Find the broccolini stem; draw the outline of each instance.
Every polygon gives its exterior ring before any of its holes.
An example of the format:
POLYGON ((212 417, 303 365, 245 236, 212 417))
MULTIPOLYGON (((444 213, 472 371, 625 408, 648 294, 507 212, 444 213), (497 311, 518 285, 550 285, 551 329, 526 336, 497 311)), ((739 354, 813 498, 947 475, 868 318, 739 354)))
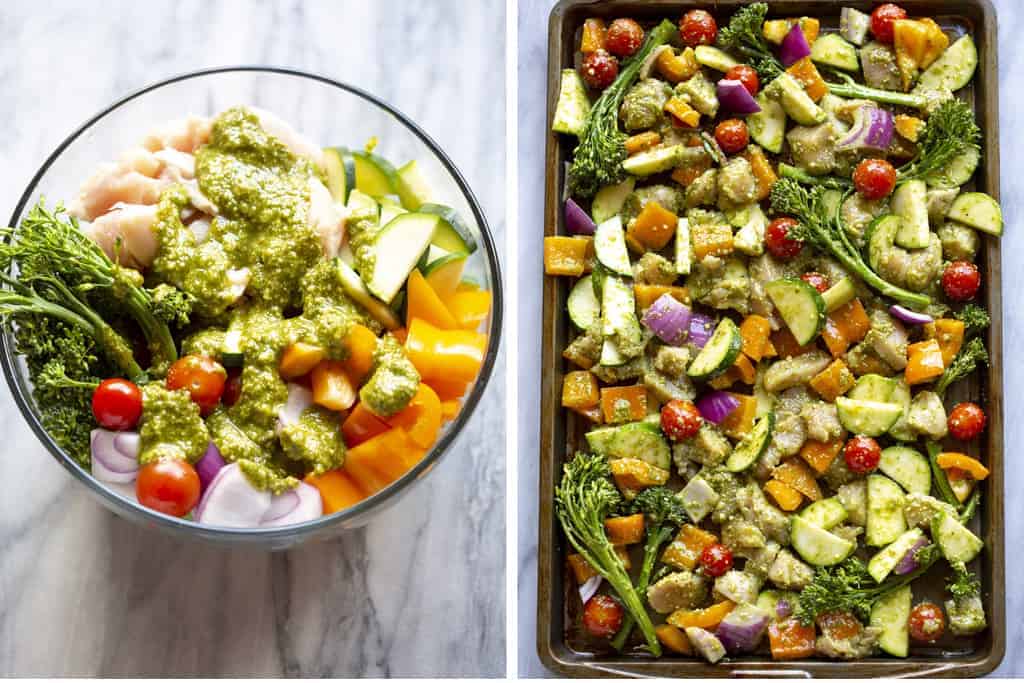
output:
POLYGON ((793 179, 804 184, 816 185, 832 189, 846 190, 852 187, 852 181, 847 179, 829 175, 823 176, 814 176, 804 170, 786 163, 780 163, 778 167, 780 176, 793 179))
POLYGON ((972 519, 977 510, 980 500, 980 489, 975 488, 971 496, 960 515, 960 522, 965 525, 972 519))
POLYGON ((926 446, 929 457, 929 461, 933 477, 935 480, 936 486, 943 500, 958 510, 962 509, 962 505, 955 495, 949 483, 948 478, 945 472, 938 464, 937 459, 941 451, 940 445, 932 441, 927 441, 926 446))
POLYGON ((883 90, 870 87, 856 82, 848 75, 832 69, 827 69, 830 74, 841 79, 840 83, 830 82, 826 83, 830 92, 841 97, 870 100, 889 104, 917 109, 923 109, 927 104, 927 100, 924 96, 883 90))
MULTIPOLYGON (((671 538, 671 531, 670 527, 662 526, 656 533, 648 535, 645 545, 644 556, 640 574, 637 581, 636 588, 641 597, 645 596, 650 582, 650 578, 657 555, 658 548, 671 538)), ((636 623, 632 614, 628 612, 621 628, 612 641, 612 645, 617 651, 621 651, 630 635, 636 623)))

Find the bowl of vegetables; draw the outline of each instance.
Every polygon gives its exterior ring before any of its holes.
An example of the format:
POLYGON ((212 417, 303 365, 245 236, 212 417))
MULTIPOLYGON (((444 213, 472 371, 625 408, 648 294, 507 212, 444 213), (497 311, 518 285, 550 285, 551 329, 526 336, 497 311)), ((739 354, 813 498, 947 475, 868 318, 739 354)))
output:
POLYGON ((227 67, 179 75, 125 97, 87 121, 49 156, 21 197, 3 237, 0 356, 14 400, 45 448, 104 505, 123 517, 195 539, 278 549, 360 526, 426 474, 452 444, 470 418, 494 367, 501 325, 501 283, 495 246, 482 210, 455 165, 426 133, 396 109, 358 88, 303 72, 267 67, 227 67))

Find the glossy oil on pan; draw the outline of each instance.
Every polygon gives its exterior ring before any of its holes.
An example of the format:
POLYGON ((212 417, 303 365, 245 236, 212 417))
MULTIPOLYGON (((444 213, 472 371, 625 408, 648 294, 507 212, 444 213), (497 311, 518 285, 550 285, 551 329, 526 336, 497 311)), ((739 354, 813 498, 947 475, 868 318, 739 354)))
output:
MULTIPOLYGON (((744 656, 714 666, 696 658, 667 655, 658 660, 641 652, 620 654, 588 638, 579 626, 580 602, 565 564, 566 544, 554 513, 553 495, 563 464, 581 443, 584 425, 561 409, 560 396, 565 363, 560 355, 571 335, 566 313, 567 281, 546 276, 543 293, 542 395, 537 647, 542 662, 553 671, 566 676, 791 677, 981 676, 994 670, 1003 658, 1005 647, 1004 552, 1003 545, 1003 425, 1001 287, 999 240, 985 235, 978 263, 985 277, 982 297, 993 320, 986 339, 991 365, 950 390, 952 402, 980 396, 990 420, 983 443, 974 447, 991 463, 992 475, 983 482, 981 511, 970 526, 985 540, 986 550, 975 568, 981 578, 989 629, 970 638, 944 639, 931 646, 913 646, 907 659, 879 656, 849 663, 815 659, 776 663, 765 655, 744 656)), ((911 16, 932 16, 946 31, 970 32, 978 47, 979 65, 970 85, 958 93, 973 106, 982 132, 982 161, 972 183, 975 189, 999 198, 998 103, 996 13, 988 0, 910 0, 900 3, 911 16)), ((549 24, 548 81, 548 122, 555 108, 561 69, 573 66, 580 27, 586 17, 631 17, 648 26, 665 17, 676 20, 688 9, 701 8, 713 13, 721 26, 746 1, 689 2, 621 0, 603 1, 563 0, 552 11, 549 24)), ((565 234, 561 206, 565 161, 570 158, 574 140, 551 132, 546 139, 544 235, 565 234)), ((827 27, 836 27, 841 6, 851 6, 869 12, 873 3, 847 0, 769 0, 769 16, 815 16, 827 27)), ((934 575, 915 583, 915 599, 942 600, 942 579, 934 575)))

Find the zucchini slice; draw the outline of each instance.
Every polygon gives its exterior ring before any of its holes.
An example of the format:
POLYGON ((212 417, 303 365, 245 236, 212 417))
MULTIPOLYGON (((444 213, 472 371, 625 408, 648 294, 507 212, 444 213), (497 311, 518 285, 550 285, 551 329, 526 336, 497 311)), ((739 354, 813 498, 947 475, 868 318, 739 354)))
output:
POLYGON ((878 469, 898 483, 909 493, 918 493, 927 495, 931 489, 931 472, 929 463, 923 454, 912 448, 905 446, 892 446, 882 450, 878 469))
POLYGON ((631 278, 633 274, 621 219, 617 214, 611 218, 597 225, 594 237, 594 249, 597 260, 610 271, 631 278))
POLYGON ((432 243, 449 251, 470 254, 476 251, 478 245, 471 231, 458 212, 454 209, 444 205, 433 203, 424 203, 419 207, 418 212, 433 214, 440 217, 441 221, 432 238, 432 243))
POLYGON ((898 657, 907 657, 909 649, 909 635, 908 620, 911 612, 912 590, 909 585, 898 589, 882 597, 872 606, 870 614, 870 626, 883 629, 878 640, 879 648, 890 655, 898 657))
POLYGON ((959 562, 966 563, 971 561, 980 553, 984 546, 983 541, 970 531, 958 520, 945 511, 933 518, 931 525, 932 536, 938 545, 944 557, 951 563, 959 562))
POLYGON ((601 307, 600 302, 595 294, 591 276, 587 275, 576 282, 568 297, 567 306, 570 318, 575 326, 582 331, 588 329, 596 320, 600 319, 601 307))
POLYGON ((824 327, 826 319, 826 304, 820 293, 811 285, 798 278, 784 278, 767 283, 764 289, 792 333, 798 344, 804 346, 813 341, 824 327))
POLYGON ((723 318, 718 324, 712 336, 690 364, 687 370, 688 377, 698 380, 705 380, 710 379, 726 371, 736 360, 740 352, 742 342, 739 329, 735 322, 728 318, 723 318))
POLYGON ((981 192, 968 192, 961 194, 956 198, 947 215, 948 219, 954 220, 986 233, 996 236, 1001 236, 1003 228, 1003 220, 1000 205, 990 196, 981 192))
POLYGON ((891 543, 907 530, 903 510, 906 500, 902 490, 894 481, 882 475, 872 474, 867 477, 867 518, 865 539, 866 545, 880 547, 891 543))
POLYGON ((736 446, 728 458, 725 465, 726 469, 731 472, 741 472, 747 469, 757 461, 765 451, 770 441, 774 423, 774 413, 767 413, 756 421, 750 432, 736 446))
POLYGON ((326 174, 327 187, 334 200, 346 204, 349 194, 356 185, 355 163, 351 154, 348 150, 342 147, 330 147, 324 149, 323 157, 326 174))
POLYGON ((816 566, 832 566, 840 563, 852 554, 856 547, 854 543, 816 526, 799 516, 793 516, 791 524, 791 544, 804 561, 816 566))
POLYGON ((382 157, 371 152, 353 151, 352 156, 354 160, 355 176, 355 187, 361 191, 373 197, 379 197, 397 194, 398 180, 397 171, 391 163, 382 157))

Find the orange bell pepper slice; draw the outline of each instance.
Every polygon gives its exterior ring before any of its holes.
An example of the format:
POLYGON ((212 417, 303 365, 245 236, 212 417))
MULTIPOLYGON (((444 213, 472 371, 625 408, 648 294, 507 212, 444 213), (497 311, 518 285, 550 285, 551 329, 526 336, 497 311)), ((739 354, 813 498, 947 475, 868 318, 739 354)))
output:
POLYGON ((386 431, 391 427, 387 423, 359 402, 354 407, 342 424, 342 432, 346 445, 350 448, 386 431))
POLYGON ((606 29, 605 22, 600 18, 588 18, 584 21, 584 25, 582 33, 580 49, 583 54, 587 54, 605 48, 606 36, 606 29))
POLYGON ((647 402, 646 387, 642 385, 632 385, 623 387, 608 387, 600 389, 600 403, 605 423, 627 422, 642 419, 647 413, 647 402))
POLYGON ((384 419, 389 426, 405 428, 412 441, 422 448, 426 449, 431 447, 436 440, 441 425, 442 415, 442 406, 439 398, 432 388, 422 383, 418 387, 417 392, 406 407, 397 413, 384 419))
POLYGON ((609 541, 614 545, 626 545, 638 543, 644 539, 644 513, 639 513, 626 516, 610 517, 604 520, 604 526, 609 541))
POLYGON ((490 291, 484 290, 474 291, 457 291, 444 302, 454 318, 458 329, 477 330, 490 312, 492 301, 492 295, 490 291))
POLYGON ((911 344, 907 348, 908 361, 905 371, 905 379, 908 385, 913 385, 929 381, 943 375, 944 368, 942 351, 937 340, 932 339, 911 344))
POLYGON ((779 508, 787 512, 791 512, 797 509, 803 501, 803 495, 794 488, 787 484, 776 479, 772 479, 764 484, 764 489, 775 501, 779 508))
POLYGON ((365 499, 367 495, 351 477, 344 470, 332 470, 317 476, 309 475, 305 478, 305 482, 313 486, 319 491, 322 501, 324 514, 328 515, 352 506, 365 499))
POLYGON ((743 354, 755 362, 759 362, 764 356, 771 332, 770 322, 763 316, 752 314, 746 317, 740 325, 741 349, 743 354))
POLYGON ((345 339, 344 344, 350 354, 342 363, 349 377, 357 384, 361 384, 373 367, 373 355, 378 342, 377 336, 368 328, 360 324, 355 324, 345 339))
POLYGON ((326 356, 326 351, 322 347, 302 342, 295 342, 284 349, 279 364, 279 373, 285 380, 292 380, 308 373, 326 356))
POLYGON ((627 154, 631 156, 638 153, 646 150, 660 143, 661 141, 661 135, 654 131, 645 131, 645 132, 630 136, 625 143, 627 154))
POLYGON ((814 625, 804 626, 795 619, 791 618, 784 621, 770 623, 768 631, 771 654, 774 660, 790 660, 806 658, 815 655, 816 632, 814 625))
POLYGON ((408 356, 421 376, 422 380, 432 384, 431 380, 443 380, 447 382, 472 382, 476 377, 484 360, 487 344, 486 335, 466 330, 441 330, 427 321, 418 318, 411 321, 405 346, 408 356))
POLYGON ((682 630, 668 623, 659 625, 655 628, 655 632, 658 639, 664 647, 673 652, 686 655, 693 654, 693 650, 688 638, 682 630))
POLYGON ((451 382, 441 379, 431 379, 426 381, 435 391, 442 402, 457 400, 461 399, 466 393, 469 383, 459 381, 451 382))
POLYGON ((461 401, 457 399, 447 400, 441 401, 441 409, 442 421, 446 423, 454 419, 459 413, 461 406, 461 401))
POLYGON ((401 427, 394 427, 348 450, 343 468, 363 490, 372 495, 381 490, 400 477, 423 457, 425 451, 412 441, 407 432, 401 427))
POLYGON ((820 475, 824 474, 829 468, 844 446, 844 440, 840 438, 827 442, 823 442, 812 440, 806 441, 798 454, 820 475))
POLYGON ((937 464, 944 470, 948 470, 953 468, 967 472, 972 478, 978 481, 986 479, 991 471, 976 459, 965 454, 949 452, 939 453, 936 459, 937 464))
POLYGON ((798 491, 811 500, 816 501, 822 499, 822 493, 815 479, 815 474, 802 459, 790 458, 775 468, 772 474, 773 478, 785 484, 798 491))
POLYGON ((449 330, 457 327, 456 320, 440 298, 418 269, 414 269, 410 274, 407 283, 406 323, 409 327, 413 319, 422 319, 441 329, 449 330))
POLYGON ((341 362, 337 361, 323 360, 310 373, 314 403, 330 410, 341 411, 351 408, 357 397, 356 388, 347 375, 341 362))
POLYGON ((735 607, 735 602, 725 600, 703 609, 691 610, 678 610, 669 615, 667 619, 668 623, 679 628, 695 627, 707 629, 712 629, 718 626, 721 622, 735 607))

